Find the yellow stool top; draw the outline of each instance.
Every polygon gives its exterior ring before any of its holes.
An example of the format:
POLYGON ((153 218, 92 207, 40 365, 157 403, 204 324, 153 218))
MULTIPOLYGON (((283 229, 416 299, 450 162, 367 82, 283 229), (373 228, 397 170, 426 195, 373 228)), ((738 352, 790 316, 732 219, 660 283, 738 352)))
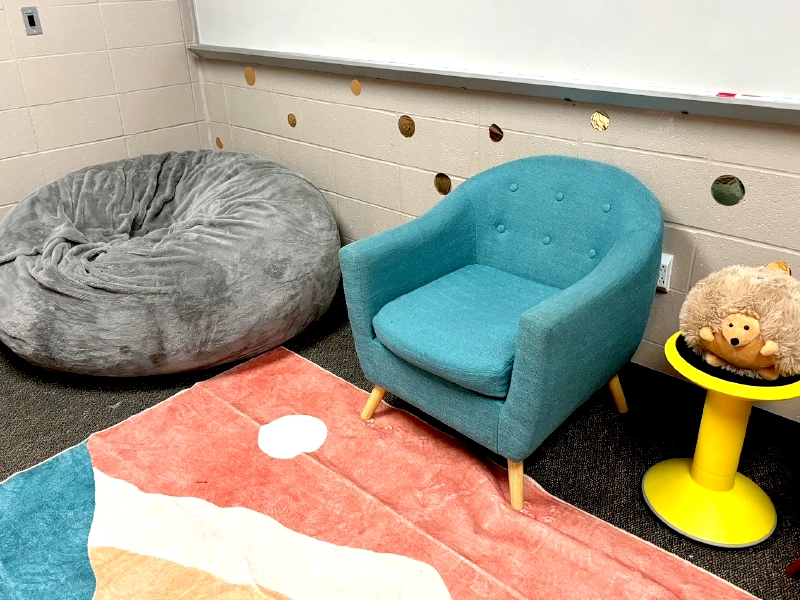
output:
MULTIPOLYGON (((715 376, 693 365, 682 356, 678 349, 678 341, 682 335, 680 331, 670 337, 665 346, 665 354, 671 365, 682 375, 694 383, 708 390, 713 390, 734 397, 756 401, 781 401, 800 397, 800 380, 794 381, 784 384, 771 382, 765 385, 753 385, 731 381, 715 376)), ((720 369, 710 365, 708 369, 720 369)), ((745 379, 744 376, 737 379, 745 379)), ((679 340, 684 344, 683 340, 679 340)))

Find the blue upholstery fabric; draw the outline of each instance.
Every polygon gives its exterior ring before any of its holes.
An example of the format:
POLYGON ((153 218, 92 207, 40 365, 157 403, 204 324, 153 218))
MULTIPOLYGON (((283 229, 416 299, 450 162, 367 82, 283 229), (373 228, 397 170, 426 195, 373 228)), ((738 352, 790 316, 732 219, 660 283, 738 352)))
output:
MULTIPOLYGON (((467 180, 424 215, 405 225, 347 245, 340 253, 346 300, 360 362, 367 378, 492 451, 516 462, 524 459, 590 395, 605 384, 632 356, 641 340, 653 300, 660 261, 663 225, 660 206, 650 191, 630 174, 610 165, 568 157, 544 156, 519 160, 490 169, 467 180), (410 321, 420 317, 423 302, 411 302, 419 289, 473 264, 488 267, 558 291, 533 302, 519 317, 508 394, 500 398, 487 395, 491 387, 477 391, 438 366, 466 364, 468 355, 443 357, 445 343, 410 321), (419 349, 438 344, 435 362, 419 349)), ((477 345, 469 353, 486 355, 482 368, 497 363, 489 355, 507 343, 507 327, 496 327, 503 340, 477 345)), ((464 314, 484 309, 487 323, 496 309, 476 298, 463 307, 464 314)), ((455 275, 430 286, 434 291, 457 279, 455 275)), ((468 289, 453 297, 456 305, 473 293, 468 289)), ((454 337, 463 336, 469 316, 454 337)))
POLYGON ((489 396, 505 398, 508 391, 515 352, 520 317, 524 312, 560 290, 484 265, 469 265, 408 293, 385 305, 376 315, 373 324, 378 340, 395 354, 414 365, 468 389, 489 396))
POLYGON ((468 181, 460 188, 480 210, 476 210, 476 262, 488 265, 562 289, 575 283, 594 269, 618 240, 622 232, 648 226, 653 216, 650 205, 639 206, 634 199, 641 184, 623 171, 600 163, 556 157, 535 158, 535 169, 507 168, 494 169, 468 181))

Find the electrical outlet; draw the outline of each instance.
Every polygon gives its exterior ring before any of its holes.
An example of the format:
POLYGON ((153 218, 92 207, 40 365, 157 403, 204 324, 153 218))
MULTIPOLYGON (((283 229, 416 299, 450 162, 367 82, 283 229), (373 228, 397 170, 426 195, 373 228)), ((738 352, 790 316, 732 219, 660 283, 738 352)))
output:
POLYGON ((36 7, 21 7, 26 33, 28 36, 35 35, 42 35, 43 33, 39 16, 38 11, 36 7))
POLYGON ((665 293, 669 291, 670 287, 671 276, 673 261, 673 255, 662 252, 661 261, 657 283, 657 291, 663 292, 665 293))

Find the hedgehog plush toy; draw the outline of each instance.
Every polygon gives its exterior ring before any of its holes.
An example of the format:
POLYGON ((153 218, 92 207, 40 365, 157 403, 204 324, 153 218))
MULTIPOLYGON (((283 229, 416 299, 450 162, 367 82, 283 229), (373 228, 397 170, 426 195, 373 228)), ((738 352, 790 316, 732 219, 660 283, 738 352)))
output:
POLYGON ((688 294, 680 312, 680 327, 687 345, 704 357, 707 363, 747 376, 774 380, 780 377, 800 374, 800 282, 792 277, 790 267, 782 261, 775 261, 764 267, 731 266, 711 274, 697 283, 688 294))

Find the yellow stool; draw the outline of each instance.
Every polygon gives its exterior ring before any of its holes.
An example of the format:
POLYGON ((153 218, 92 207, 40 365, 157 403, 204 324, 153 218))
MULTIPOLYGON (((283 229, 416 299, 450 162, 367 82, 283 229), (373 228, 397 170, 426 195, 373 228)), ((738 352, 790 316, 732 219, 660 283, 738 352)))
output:
POLYGON ((780 401, 800 396, 800 381, 779 385, 748 385, 718 378, 692 365, 678 350, 678 343, 686 347, 679 331, 667 341, 665 349, 667 358, 674 368, 691 381, 707 390, 705 403, 694 458, 666 460, 651 467, 643 477, 642 488, 646 503, 662 521, 675 530, 691 538, 711 545, 731 548, 752 546, 768 538, 775 529, 777 518, 774 506, 764 491, 737 470, 751 408, 755 401, 780 401))

